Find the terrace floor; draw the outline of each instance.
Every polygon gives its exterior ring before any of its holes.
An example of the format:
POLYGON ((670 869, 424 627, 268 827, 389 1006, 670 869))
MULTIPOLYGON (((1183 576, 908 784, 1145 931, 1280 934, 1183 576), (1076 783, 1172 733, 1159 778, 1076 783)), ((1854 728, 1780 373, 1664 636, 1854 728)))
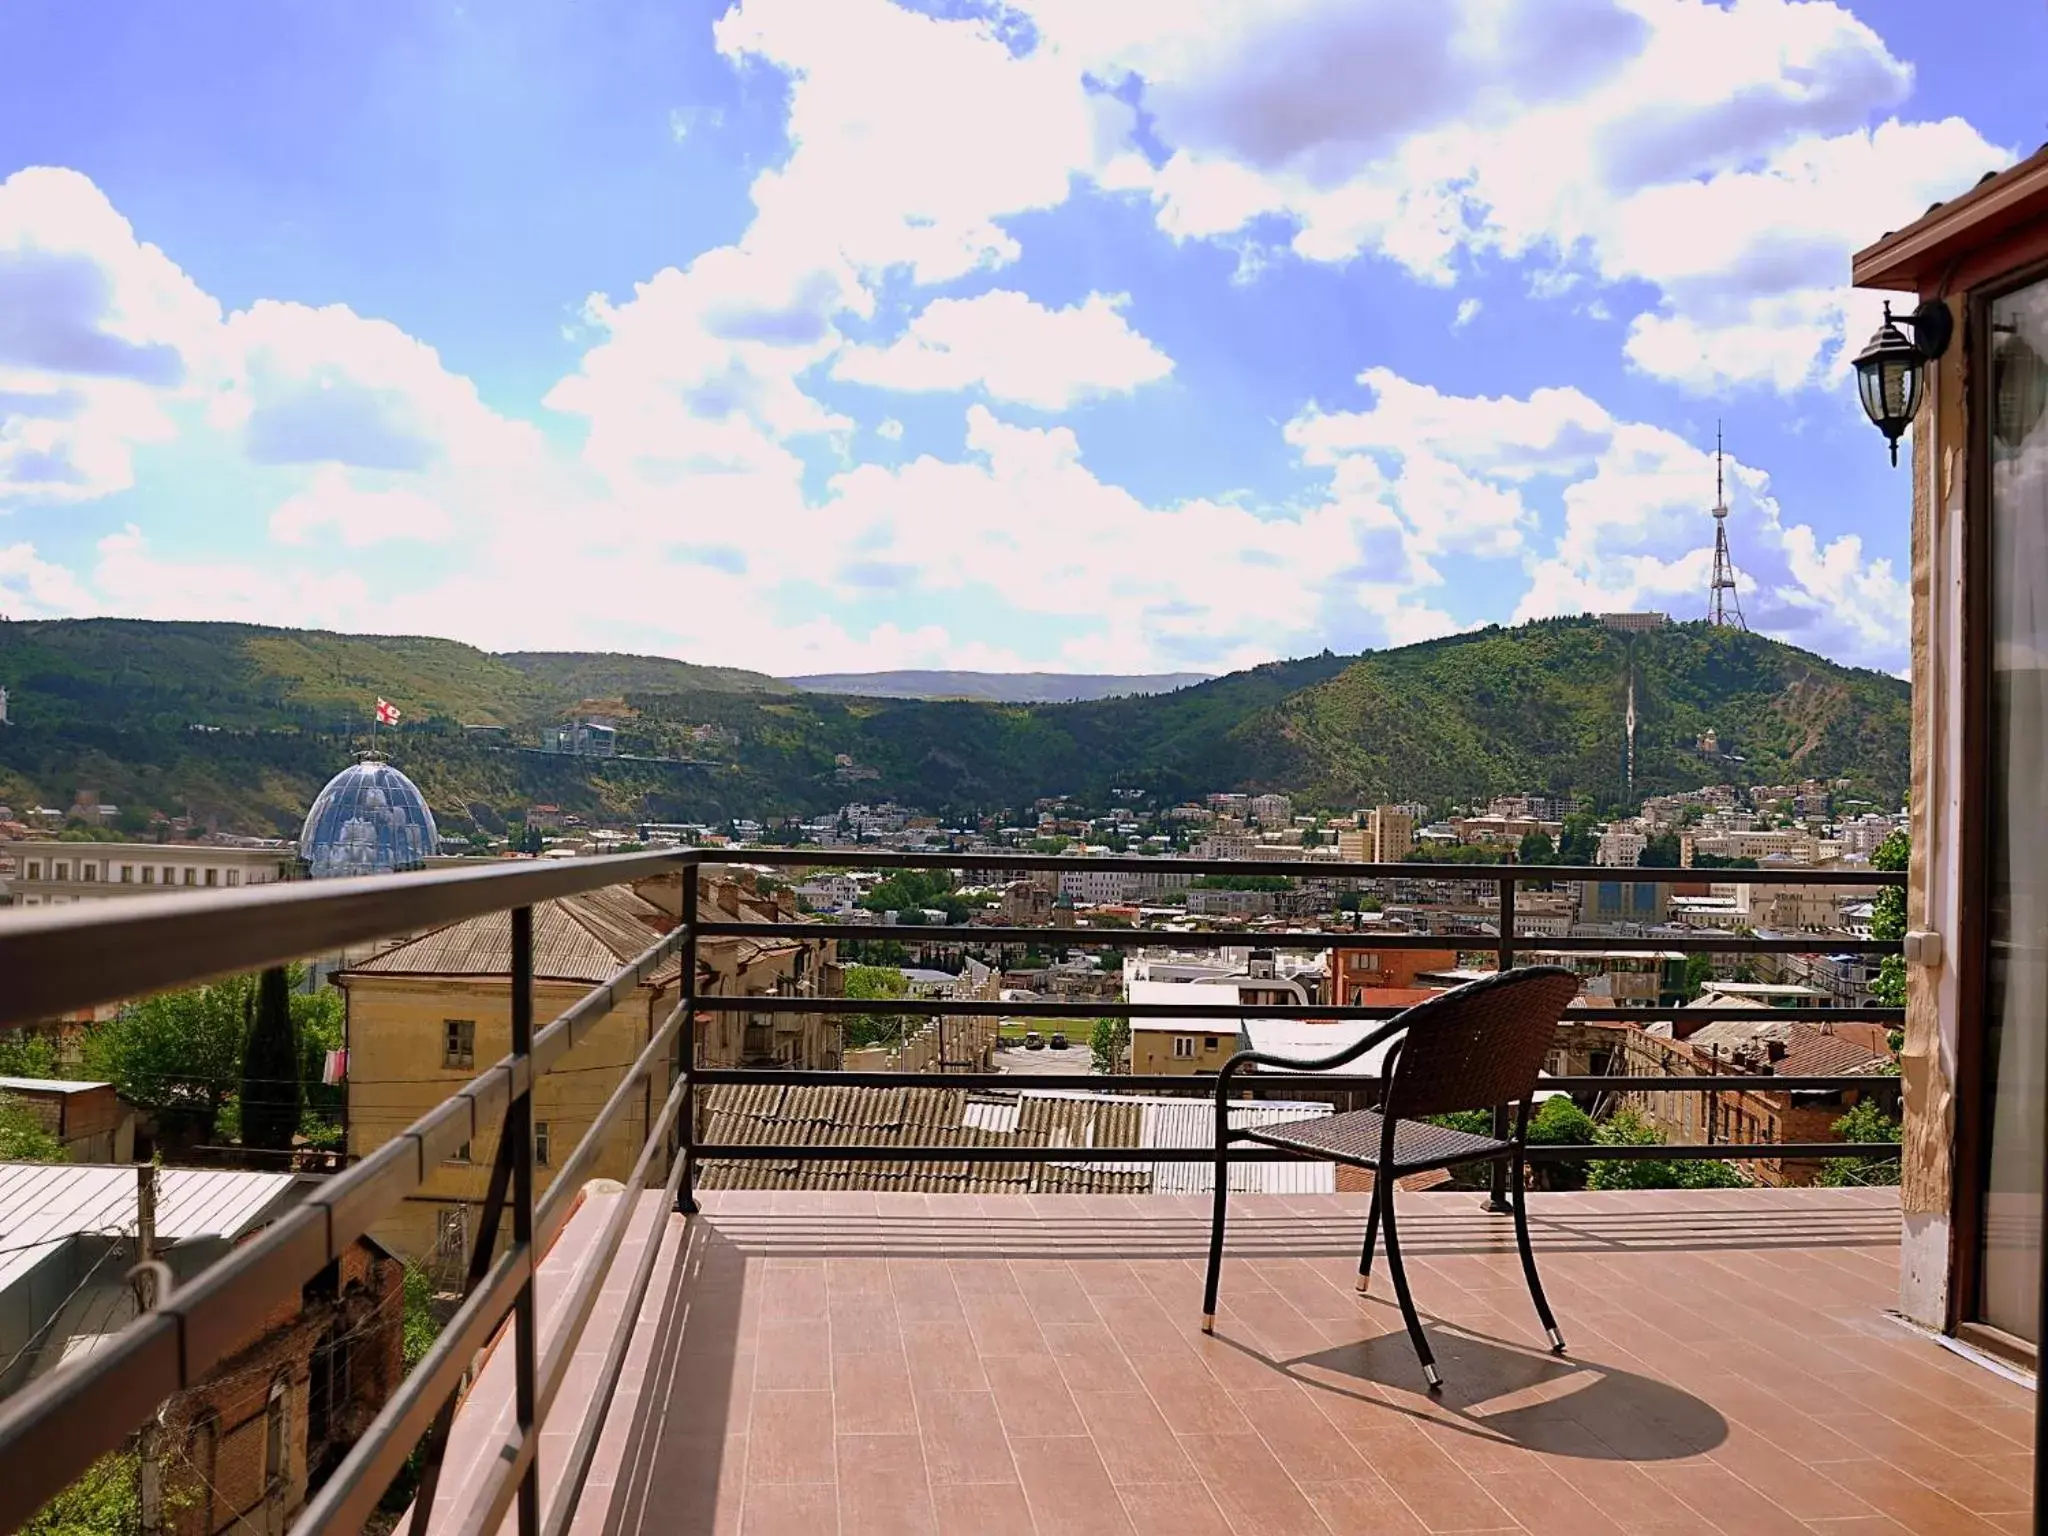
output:
POLYGON ((1484 1214, 1469 1191, 1402 1195, 1403 1248, 1447 1386, 1427 1395, 1382 1269, 1370 1299, 1352 1289, 1365 1196, 1238 1196, 1215 1337, 1198 1329, 1206 1198, 712 1192, 695 1222, 673 1217, 576 1525, 579 1531, 801 1533, 1017 1532, 1314 1533, 1415 1532, 1984 1532, 2028 1530, 2032 1393, 1894 1322, 1898 1219, 1892 1190, 1811 1190, 1538 1194, 1532 1202, 1538 1258, 1572 1353, 1548 1354, 1523 1287, 1508 1220, 1484 1214))

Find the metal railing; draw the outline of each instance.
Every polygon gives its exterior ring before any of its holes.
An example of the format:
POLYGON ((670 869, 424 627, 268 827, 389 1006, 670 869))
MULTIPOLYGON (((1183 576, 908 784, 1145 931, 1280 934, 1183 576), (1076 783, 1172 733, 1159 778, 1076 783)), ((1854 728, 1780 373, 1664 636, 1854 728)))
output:
MULTIPOLYGON (((1588 940, 1517 937, 1514 893, 1521 884, 1612 878, 1583 867, 1386 865, 1271 861, 1175 861, 1175 871, 1327 878, 1495 881, 1500 896, 1494 936, 1376 935, 1357 930, 1297 931, 940 927, 701 920, 699 868, 737 865, 1042 871, 1083 865, 1060 856, 933 854, 812 849, 665 852, 89 903, 0 913, 0 1028, 504 911, 511 925, 511 1052, 80 1362, 48 1374, 0 1404, 0 1530, 12 1530, 178 1393, 197 1386, 248 1337, 249 1321, 288 1301, 467 1142, 501 1128, 462 1302, 425 1358, 403 1381, 295 1522, 299 1531, 359 1530, 417 1444, 425 1450, 412 1530, 427 1528, 458 1392, 479 1352, 510 1322, 516 1415, 504 1442, 488 1450, 483 1488, 455 1514, 464 1533, 494 1531, 515 1506, 521 1536, 560 1536, 574 1515, 660 1243, 645 1244, 594 1390, 546 1509, 539 1504, 539 1438, 641 1194, 666 1155, 665 1200, 691 1213, 697 1165, 706 1158, 974 1162, 1213 1161, 1208 1148, 932 1147, 700 1143, 693 1100, 699 1085, 755 1082, 1209 1091, 1210 1079, 980 1074, 835 1073, 698 1066, 699 1017, 725 1011, 1074 1017, 1075 1006, 893 999, 880 1003, 773 995, 699 996, 698 947, 705 938, 888 939, 926 944, 1222 947, 1491 950, 1503 969, 1523 950, 1896 953, 1897 944, 1855 939, 1755 940, 1669 935, 1588 940), (534 1021, 533 907, 649 876, 680 875, 681 922, 543 1028, 534 1021), (606 1016, 673 959, 681 967, 677 998, 542 1195, 534 1197, 532 1088, 606 1016), (651 1109, 657 1081, 666 1089, 625 1184, 542 1349, 533 1302, 537 1260, 569 1218, 574 1194, 636 1096, 651 1109)), ((1700 1076, 1555 1078, 1568 1091, 1814 1091, 1884 1087, 1881 1077, 1700 1076)), ((1399 1009, 1351 1006, 1150 1005, 1086 1001, 1085 1012, 1114 1017, 1377 1019, 1399 1009)), ((1848 1143, 1530 1149, 1531 1156, 1802 1158, 1859 1155, 1848 1143)), ((1756 884, 1900 885, 1901 874, 1775 870, 1714 871, 1708 878, 1756 884)), ((1674 1009, 1576 1009, 1574 1019, 1645 1021, 1674 1009)), ((1826 1009, 1827 1019, 1896 1022, 1899 1009, 1826 1009)), ((1159 859, 1089 859, 1087 869, 1158 872, 1159 859)), ((1330 1086, 1330 1079, 1261 1073, 1257 1087, 1330 1086)), ((1704 878, 1675 871, 1637 872, 1635 884, 1704 878)), ((1343 1088, 1371 1088, 1374 1079, 1346 1074, 1343 1088)), ((1690 1008, 1692 1019, 1735 1012, 1690 1008)))

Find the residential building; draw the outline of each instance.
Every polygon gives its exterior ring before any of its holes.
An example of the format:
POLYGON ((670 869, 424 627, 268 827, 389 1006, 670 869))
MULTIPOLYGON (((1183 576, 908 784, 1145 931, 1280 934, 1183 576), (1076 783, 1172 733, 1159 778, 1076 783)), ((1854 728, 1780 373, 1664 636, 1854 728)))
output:
POLYGON ((1819 841, 1809 833, 1797 830, 1779 829, 1767 831, 1690 832, 1680 835, 1681 863, 1690 868, 1699 855, 1711 855, 1723 859, 1747 858, 1752 859, 1779 858, 1802 863, 1820 863, 1819 841))
MULTIPOLYGON (((210 1536, 231 1531, 281 1532, 370 1423, 403 1373, 402 1266, 369 1239, 357 1239, 306 1284, 249 1317, 222 1359, 204 1378, 159 1406, 136 1445, 142 1473, 164 1490, 160 1536, 210 1536)), ((309 1188, 293 1175, 234 1171, 8 1163, 0 1171, 0 1362, 0 1399, 15 1393, 59 1367, 96 1352, 137 1315, 137 1291, 127 1272, 147 1254, 168 1269, 174 1294, 234 1247, 295 1209, 309 1188), (145 1223, 140 1185, 152 1185, 151 1218, 145 1223)))
POLYGON ((281 843, 252 847, 191 843, 130 843, 27 838, 8 845, 17 870, 11 882, 15 905, 31 907, 118 896, 149 895, 188 890, 226 889, 274 882, 288 877, 297 856, 291 844, 281 843))
POLYGON ((1410 808, 1382 804, 1363 813, 1359 826, 1335 828, 1336 845, 1339 858, 1347 862, 1398 863, 1415 847, 1417 819, 1410 808))
MULTIPOLYGON (((347 1151, 366 1156, 510 1049, 509 925, 494 915, 436 929, 340 973, 334 981, 346 994, 349 1067, 347 1151)), ((676 925, 681 882, 673 877, 548 902, 533 909, 536 1019, 550 1020, 676 925)), ((536 1187, 546 1188, 556 1162, 579 1142, 604 1099, 591 1085, 617 1080, 675 1005, 680 966, 670 958, 587 1031, 557 1069, 535 1086, 536 1187)), ((495 1127, 438 1168, 373 1234, 395 1253, 457 1273, 466 1259, 496 1147, 495 1127)), ((838 1024, 824 1015, 717 1012, 700 1017, 697 1060, 703 1065, 779 1065, 831 1070, 839 1065, 838 1024)), ((838 990, 829 944, 706 937, 698 946, 700 995, 816 995, 821 981, 838 990)), ((706 920, 735 920, 793 912, 727 878, 708 881, 699 894, 706 920)), ((645 1133, 637 1098, 587 1176, 625 1179, 645 1133)))
POLYGON ((1586 1004, 1600 1006, 1674 1006, 1684 1001, 1686 992, 1686 957, 1681 951, 1597 950, 1548 951, 1532 949, 1518 952, 1519 963, 1557 965, 1573 970, 1582 978, 1580 997, 1586 1004))
POLYGON ((1288 826, 1293 821, 1293 806, 1289 796, 1277 793, 1267 793, 1251 797, 1246 808, 1250 819, 1266 829, 1276 829, 1288 826))
POLYGON ((1614 928, 1663 924, 1669 916, 1670 886, 1659 880, 1615 880, 1580 881, 1577 886, 1579 905, 1578 926, 1614 928))
POLYGON ((1596 854, 1596 864, 1605 867, 1631 868, 1638 866, 1649 840, 1641 831, 1626 826, 1614 826, 1601 833, 1596 854))
POLYGON ((1098 869, 1085 867, 1061 871, 1058 878, 1058 893, 1092 905, 1118 904, 1129 901, 1135 893, 1138 879, 1135 875, 1115 869, 1098 869))
POLYGON ((132 1164, 135 1154, 135 1108, 121 1099, 112 1083, 102 1082, 0 1076, 0 1097, 20 1107, 61 1143, 68 1158, 75 1163, 132 1164))
POLYGON ((1331 985, 1329 1001, 1342 1006, 1369 1006, 1380 1000, 1366 995, 1374 991, 1417 988, 1420 973, 1453 968, 1459 959, 1456 950, 1407 948, 1369 949, 1336 948, 1330 951, 1331 985))

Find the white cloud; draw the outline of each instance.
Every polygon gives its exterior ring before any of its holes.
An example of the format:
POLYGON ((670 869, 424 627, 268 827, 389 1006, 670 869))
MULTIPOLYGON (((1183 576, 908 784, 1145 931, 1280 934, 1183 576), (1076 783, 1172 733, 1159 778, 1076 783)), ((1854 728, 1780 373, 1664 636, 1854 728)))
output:
POLYGON ((1130 390, 1166 377, 1173 361, 1129 325, 1122 313, 1129 296, 1091 293, 1083 303, 1053 311, 1017 291, 997 289, 969 299, 936 299, 913 319, 903 334, 887 346, 858 346, 842 352, 832 367, 835 378, 901 391, 951 391, 980 385, 992 398, 1058 411, 1088 397, 1130 390))
POLYGON ((1454 331, 1463 329, 1476 319, 1483 306, 1483 302, 1475 297, 1468 297, 1459 302, 1451 327, 1454 331))
POLYGON ((339 465, 327 465, 317 473, 312 484, 279 505, 268 519, 271 537, 281 545, 309 544, 315 535, 330 529, 346 548, 357 549, 393 541, 413 540, 438 544, 450 538, 454 524, 445 508, 429 496, 403 485, 372 489, 357 484, 339 465))
POLYGON ((95 603, 90 592, 69 569, 40 559, 33 544, 25 542, 0 547, 0 616, 13 619, 75 616, 94 611, 95 603))
POLYGON ((885 418, 875 429, 877 435, 887 441, 896 442, 902 439, 905 431, 904 424, 895 418, 885 418))
POLYGON ((29 168, 0 181, 0 512, 13 505, 84 502, 133 485, 133 451, 140 444, 166 441, 176 434, 169 407, 202 391, 218 370, 222 343, 220 308, 154 246, 143 242, 88 177, 61 168, 29 168))
POLYGON ((1298 257, 1334 263, 1371 251, 1403 264, 1419 280, 1448 285, 1474 259, 1528 260, 1551 283, 1584 272, 1607 284, 1649 283, 1657 299, 1632 325, 1627 352, 1635 366, 1693 389, 1834 382, 1861 338, 1844 287, 1849 253, 1879 229, 1901 224, 2011 158, 1962 121, 1897 121, 1913 75, 1872 29, 1832 0, 1456 0, 1421 7, 1396 0, 1122 0, 1023 0, 1049 52, 1107 80, 1136 80, 1167 156, 1159 166, 1130 151, 1101 167, 1101 185, 1150 197, 1160 229, 1177 238, 1232 238, 1263 215, 1288 219, 1298 257))

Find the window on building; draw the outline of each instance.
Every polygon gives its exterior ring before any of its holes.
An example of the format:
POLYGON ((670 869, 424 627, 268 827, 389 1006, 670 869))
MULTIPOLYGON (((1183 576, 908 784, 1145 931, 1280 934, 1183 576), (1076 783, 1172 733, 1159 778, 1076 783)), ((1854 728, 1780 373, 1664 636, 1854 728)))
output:
POLYGON ((215 1502, 214 1491, 217 1475, 219 1423, 209 1409, 187 1432, 185 1457, 196 1475, 198 1486, 188 1492, 193 1504, 188 1505, 201 1529, 212 1531, 224 1513, 215 1502))
POLYGON ((217 886, 219 871, 213 868, 207 868, 204 873, 204 886, 213 887, 217 886))
POLYGON ((458 1205, 442 1209, 438 1217, 437 1251, 452 1268, 466 1267, 469 1257, 469 1233, 468 1210, 466 1206, 458 1205))
POLYGON ((91 882, 96 881, 99 867, 95 864, 81 863, 79 877, 82 882, 91 882))
POLYGON ((444 1020, 444 1069, 473 1069, 475 1057, 475 1023, 471 1020, 444 1020))
POLYGON ((1217 1049, 1219 1044, 1218 1037, 1213 1035, 1204 1037, 1203 1048, 1206 1051, 1213 1051, 1217 1049))
POLYGON ((32 860, 27 863, 27 879, 32 880, 40 880, 42 876, 42 862, 32 860))
POLYGON ((226 873, 225 884, 230 887, 237 887, 240 883, 240 870, 230 869, 226 873))
POLYGON ((141 872, 141 885, 154 885, 156 881, 156 868, 152 866, 143 866, 141 872))
POLYGON ((287 1389, 288 1377, 281 1373, 271 1381, 266 1408, 266 1425, 264 1469, 266 1493, 275 1492, 288 1480, 287 1389))
POLYGON ((125 884, 134 882, 135 867, 130 865, 122 865, 120 869, 120 882, 125 884))
POLYGON ((1175 1058, 1192 1058, 1195 1054, 1195 1043, 1193 1037, 1175 1036, 1173 1044, 1173 1054, 1175 1058))
POLYGON ((70 880, 70 866, 68 862, 59 862, 53 865, 53 879, 60 882, 70 880))
POLYGON ((196 886, 198 870, 194 867, 186 867, 183 872, 183 884, 188 887, 196 886))
POLYGON ((449 1164, 457 1164, 466 1165, 472 1162, 470 1142, 465 1141, 443 1161, 449 1164))
POLYGON ((545 1121, 535 1121, 532 1130, 532 1142, 534 1159, 536 1166, 543 1167, 551 1166, 551 1140, 549 1123, 545 1121))

